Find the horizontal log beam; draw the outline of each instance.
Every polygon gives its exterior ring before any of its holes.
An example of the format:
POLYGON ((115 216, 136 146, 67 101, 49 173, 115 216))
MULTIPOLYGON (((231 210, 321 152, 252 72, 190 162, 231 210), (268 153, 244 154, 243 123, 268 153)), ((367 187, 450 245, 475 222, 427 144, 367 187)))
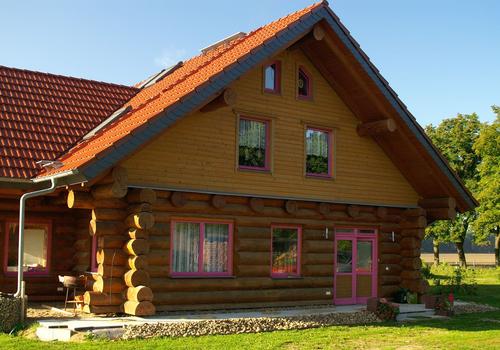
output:
POLYGON ((243 290, 272 289, 281 288, 285 289, 294 288, 315 288, 324 287, 328 288, 333 286, 333 277, 305 277, 297 279, 273 279, 268 275, 265 277, 244 277, 232 279, 222 278, 198 279, 175 279, 155 278, 151 278, 151 288, 156 292, 190 291, 197 290, 208 291, 217 290, 221 291, 228 290, 243 290))
POLYGON ((128 203, 144 203, 155 204, 157 199, 157 196, 155 191, 151 189, 130 189, 127 194, 126 199, 128 203))
POLYGON ((153 299, 153 293, 151 289, 151 288, 144 286, 140 286, 136 287, 130 287, 125 291, 124 292, 124 296, 125 294, 127 300, 132 301, 152 301, 153 299))
POLYGON ((155 314, 156 313, 156 309, 154 305, 149 301, 126 301, 123 305, 123 309, 124 313, 137 316, 150 316, 155 314))
POLYGON ((368 136, 379 135, 385 133, 391 133, 397 130, 396 122, 393 119, 390 118, 386 119, 376 121, 364 123, 357 126, 357 132, 359 136, 368 136))
POLYGON ((84 303, 88 305, 97 306, 115 306, 123 304, 124 299, 121 293, 117 293, 111 294, 96 292, 88 291, 84 293, 84 303))
POLYGON ((438 198, 428 198, 420 199, 417 204, 421 207, 426 209, 431 208, 453 208, 453 210, 456 206, 456 200, 452 197, 442 197, 438 198))
POLYGON ((129 287, 137 287, 141 285, 149 285, 150 282, 150 278, 148 273, 144 270, 129 270, 124 274, 123 278, 125 282, 125 284, 129 287))
POLYGON ((227 107, 232 107, 236 105, 237 99, 237 94, 235 90, 230 88, 226 88, 222 93, 207 104, 199 110, 203 113, 214 111, 220 108, 227 107))
POLYGON ((427 209, 427 217, 428 221, 443 220, 451 220, 455 218, 457 214, 457 212, 455 208, 431 208, 427 209))
POLYGON ((160 305, 195 304, 224 303, 279 301, 291 301, 331 299, 331 288, 288 288, 285 289, 249 290, 213 291, 183 292, 155 293, 155 304, 160 305))

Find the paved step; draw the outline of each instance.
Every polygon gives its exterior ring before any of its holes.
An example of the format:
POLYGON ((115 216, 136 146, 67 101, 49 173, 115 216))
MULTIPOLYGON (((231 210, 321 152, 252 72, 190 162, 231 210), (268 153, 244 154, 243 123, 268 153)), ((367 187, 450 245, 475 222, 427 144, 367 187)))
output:
POLYGON ((429 319, 436 318, 435 311, 434 309, 426 309, 423 304, 400 304, 400 313, 397 317, 396 320, 400 322, 411 321, 415 321, 425 319, 429 319))

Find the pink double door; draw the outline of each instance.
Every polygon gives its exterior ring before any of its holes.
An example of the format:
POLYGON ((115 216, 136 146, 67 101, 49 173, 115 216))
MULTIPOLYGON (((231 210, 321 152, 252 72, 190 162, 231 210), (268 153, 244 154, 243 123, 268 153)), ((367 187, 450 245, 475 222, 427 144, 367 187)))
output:
POLYGON ((365 303, 369 297, 377 296, 377 247, 376 230, 372 229, 342 228, 336 228, 335 233, 334 294, 334 303, 338 305, 357 304, 365 303))

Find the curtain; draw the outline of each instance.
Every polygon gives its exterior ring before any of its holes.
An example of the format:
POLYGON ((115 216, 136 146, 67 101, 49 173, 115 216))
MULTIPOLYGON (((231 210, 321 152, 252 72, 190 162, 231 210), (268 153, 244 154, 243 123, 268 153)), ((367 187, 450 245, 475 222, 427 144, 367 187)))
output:
MULTIPOLYGON (((47 266, 48 246, 48 229, 47 225, 31 224, 25 224, 24 235, 24 271, 41 271, 45 270, 47 266)), ((10 224, 9 227, 8 252, 7 265, 7 271, 17 271, 18 247, 18 224, 10 224)))
POLYGON ((312 155, 324 157, 328 158, 328 133, 323 131, 307 129, 307 155, 312 155))
POLYGON ((228 261, 229 239, 229 225, 225 224, 205 224, 205 230, 203 251, 204 259, 204 272, 228 272, 228 261))
POLYGON ((176 223, 175 227, 173 240, 174 242, 172 262, 172 272, 198 272, 198 267, 200 231, 200 223, 176 223))
POLYGON ((324 131, 308 129, 306 133, 306 152, 307 158, 306 167, 307 173, 320 174, 328 174, 329 168, 328 169, 329 153, 329 133, 324 131))
POLYGON ((258 167, 265 167, 266 139, 266 122, 251 120, 241 118, 239 125, 239 165, 258 167))
POLYGON ((273 228, 272 251, 272 273, 294 274, 298 274, 297 264, 298 266, 298 230, 291 228, 273 228))

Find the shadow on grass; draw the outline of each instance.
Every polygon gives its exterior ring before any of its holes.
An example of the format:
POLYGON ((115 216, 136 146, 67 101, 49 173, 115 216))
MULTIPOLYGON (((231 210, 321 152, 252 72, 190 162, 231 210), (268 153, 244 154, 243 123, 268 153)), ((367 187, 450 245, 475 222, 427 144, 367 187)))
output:
POLYGON ((469 301, 484 304, 486 304, 500 308, 500 285, 478 285, 475 294, 457 294, 456 297, 458 300, 469 301))

